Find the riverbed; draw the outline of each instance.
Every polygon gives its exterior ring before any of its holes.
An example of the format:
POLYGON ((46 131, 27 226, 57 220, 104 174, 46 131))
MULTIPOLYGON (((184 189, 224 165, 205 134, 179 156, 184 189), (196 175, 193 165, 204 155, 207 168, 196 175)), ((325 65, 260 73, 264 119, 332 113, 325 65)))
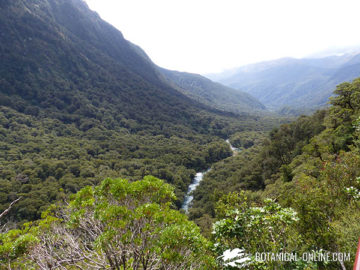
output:
MULTIPOLYGON (((187 213, 188 213, 189 207, 191 203, 193 200, 193 194, 192 196, 193 191, 195 191, 198 186, 203 179, 204 175, 210 171, 212 169, 210 168, 205 171, 201 172, 197 172, 191 184, 189 185, 187 193, 185 197, 182 205, 181 208, 182 209, 187 213)), ((240 150, 239 149, 232 146, 228 138, 225 142, 228 143, 232 151, 233 155, 237 154, 240 150)))

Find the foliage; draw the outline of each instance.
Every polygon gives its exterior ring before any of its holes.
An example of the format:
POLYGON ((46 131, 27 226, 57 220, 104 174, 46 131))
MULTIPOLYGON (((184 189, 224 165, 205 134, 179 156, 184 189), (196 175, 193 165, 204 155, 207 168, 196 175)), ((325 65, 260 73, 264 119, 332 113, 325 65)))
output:
MULTIPOLYGON (((255 252, 271 252, 275 253, 284 252, 291 252, 295 241, 297 240, 292 232, 291 225, 298 221, 297 213, 292 208, 283 208, 277 203, 270 199, 266 199, 262 207, 256 206, 251 206, 244 193, 237 194, 231 193, 219 200, 217 210, 220 220, 213 224, 213 235, 217 253, 222 255, 225 250, 227 250, 241 247, 248 256, 249 259, 245 266, 238 268, 256 269, 265 263, 255 260, 255 252)), ((268 262, 267 267, 282 267, 283 263, 279 262, 268 262)))
POLYGON ((255 130, 268 129, 278 120, 246 115, 237 115, 213 109, 189 99, 161 79, 157 68, 139 48, 124 39, 121 33, 89 9, 83 0, 44 0, 34 1, 15 0, 2 2, 0 12, 0 23, 2 27, 0 38, 0 189, 0 212, 19 195, 24 197, 8 215, 10 219, 23 222, 40 218, 41 213, 53 202, 66 200, 69 194, 79 191, 83 186, 96 184, 106 177, 125 177, 132 180, 141 178, 149 174, 159 177, 174 185, 177 198, 176 206, 179 206, 196 171, 207 169, 212 163, 229 156, 231 152, 221 138, 226 138, 236 130, 255 130))
MULTIPOLYGON (((285 124, 271 131, 264 140, 262 132, 282 120, 245 115, 237 115, 213 109, 189 99, 163 81, 154 65, 117 31, 88 9, 83 1, 39 0, 35 4, 28 1, 16 0, 1 2, 0 19, 3 33, 0 37, 0 52, 2 60, 0 67, 0 214, 18 197, 23 197, 6 216, 20 223, 15 229, 7 228, 0 236, 0 251, 1 267, 31 269, 77 268, 112 269, 213 269, 214 259, 209 251, 211 245, 200 233, 200 229, 177 210, 196 171, 204 170, 215 163, 194 194, 194 205, 189 215, 208 233, 214 219, 214 249, 219 259, 233 252, 247 261, 244 253, 288 251, 309 251, 350 252, 353 259, 360 230, 357 225, 359 216, 360 166, 360 79, 338 85, 330 108, 285 124), (234 157, 224 139, 228 138, 243 150, 234 157), (58 201, 68 206, 48 206, 58 201), (154 177, 165 179, 166 183, 154 177)), ((251 259, 251 268, 267 269, 272 267, 342 269, 351 267, 351 262, 340 262, 287 265, 266 265, 251 259)))
POLYGON ((233 134, 230 138, 230 142, 234 147, 243 149, 247 149, 255 145, 261 145, 265 138, 266 138, 264 133, 257 131, 246 131, 242 132, 238 132, 233 134))
POLYGON ((0 251, 4 264, 17 265, 21 263, 25 268, 38 267, 42 269, 72 269, 76 268, 97 269, 213 269, 214 263, 209 251, 209 242, 201 235, 198 227, 193 223, 187 220, 186 216, 170 208, 175 197, 173 187, 152 176, 146 176, 143 180, 132 182, 122 179, 106 179, 98 186, 94 188, 89 186, 82 189, 76 194, 67 208, 52 208, 43 214, 43 219, 37 222, 37 226, 25 231, 12 230, 1 236, 2 249, 0 251))
POLYGON ((26 261, 22 256, 31 248, 35 246, 38 242, 37 237, 30 233, 28 233, 28 229, 26 228, 22 230, 11 230, 5 233, 0 233, 0 267, 3 269, 9 267, 10 270, 12 267, 20 269, 24 266, 24 262, 26 261))
POLYGON ((239 90, 236 90, 214 82, 200 75, 182 72, 173 71, 160 68, 160 72, 167 81, 185 95, 197 101, 220 110, 237 113, 252 112, 252 113, 265 111, 265 106, 264 106, 254 98, 248 94, 239 90))
MULTIPOLYGON (((194 192, 194 199, 193 208, 190 212, 191 218, 196 220, 206 213, 213 217, 215 216, 214 206, 216 202, 222 195, 232 191, 248 190, 255 191, 263 189, 267 185, 273 183, 276 179, 280 177, 286 181, 291 181, 293 175, 289 165, 293 159, 303 152, 303 147, 307 145, 314 136, 324 130, 323 122, 327 112, 325 111, 319 111, 312 116, 302 116, 296 121, 288 124, 284 124, 279 127, 272 130, 267 138, 263 140, 262 144, 257 144, 247 149, 242 150, 238 155, 220 161, 212 166, 212 170, 206 174, 198 189, 194 192)), ((249 133, 249 140, 258 140, 263 136, 257 135, 250 132, 236 133, 232 138, 237 143, 237 139, 246 138, 249 133)))
MULTIPOLYGON (((195 195, 195 207, 191 216, 196 219, 205 211, 217 216, 219 228, 229 229, 227 233, 242 233, 243 231, 235 231, 237 220, 243 221, 241 214, 253 210, 267 198, 275 199, 279 208, 296 210, 298 220, 290 225, 286 239, 284 249, 290 248, 299 253, 312 251, 317 252, 350 253, 351 261, 323 261, 293 265, 289 269, 350 269, 355 256, 357 244, 360 233, 358 222, 360 182, 359 118, 360 112, 360 78, 350 83, 345 83, 338 86, 335 92, 336 96, 330 100, 332 105, 327 111, 321 111, 309 117, 301 117, 293 123, 283 125, 270 133, 269 138, 262 146, 253 147, 216 164, 204 181, 195 195), (233 194, 221 199, 218 207, 221 211, 214 212, 214 203, 231 190, 247 190, 238 198, 233 194), (256 175, 262 180, 257 182, 264 184, 256 187, 249 185, 256 175), (205 210, 198 211, 200 202, 205 204, 205 210), (234 213, 230 219, 226 220, 226 213, 234 213), (215 187, 215 192, 209 192, 209 186, 215 187)), ((273 230, 269 229, 257 236, 253 235, 252 240, 262 244, 267 242, 266 236, 273 230)), ((247 251, 250 241, 233 245, 229 248, 242 248, 247 251)), ((251 232, 246 231, 241 239, 251 236, 251 232)), ((268 246, 264 250, 274 251, 273 246, 268 246)), ((262 219, 260 225, 266 226, 266 222, 262 219)), ((257 246, 253 250, 261 250, 262 246, 257 246)), ((277 232, 276 236, 281 237, 281 233, 277 232)), ((268 264, 260 267, 270 267, 268 264)), ((233 242, 237 240, 229 237, 233 242)))

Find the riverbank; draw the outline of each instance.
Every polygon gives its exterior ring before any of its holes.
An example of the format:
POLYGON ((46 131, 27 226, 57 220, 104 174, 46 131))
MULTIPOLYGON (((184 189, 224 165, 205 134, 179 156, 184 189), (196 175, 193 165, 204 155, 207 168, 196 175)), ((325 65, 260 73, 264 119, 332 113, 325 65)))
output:
MULTIPOLYGON (((206 173, 207 173, 212 169, 210 168, 209 168, 205 171, 201 172, 197 172, 192 182, 189 186, 188 190, 181 207, 185 212, 186 213, 188 213, 189 207, 191 203, 193 200, 193 196, 192 194, 196 189, 199 185, 206 173)), ((230 147, 232 151, 232 155, 236 155, 241 150, 237 148, 232 146, 229 140, 230 139, 225 140, 225 141, 230 147)))

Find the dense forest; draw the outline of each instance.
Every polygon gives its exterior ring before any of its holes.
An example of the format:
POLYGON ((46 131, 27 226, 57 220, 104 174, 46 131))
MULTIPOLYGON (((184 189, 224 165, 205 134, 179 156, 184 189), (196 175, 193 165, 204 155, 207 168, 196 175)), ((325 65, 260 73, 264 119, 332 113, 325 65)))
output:
MULTIPOLYGON (((0 159, 1 163, 0 178, 0 211, 4 210, 11 201, 20 196, 22 200, 18 203, 10 214, 16 221, 40 219, 41 212, 51 203, 63 198, 68 194, 73 193, 86 185, 98 183, 106 177, 125 177, 130 180, 137 180, 146 175, 153 175, 165 180, 175 186, 175 191, 178 198, 177 205, 180 206, 182 198, 196 171, 205 169, 215 162, 231 155, 231 151, 224 140, 214 135, 207 135, 195 132, 180 125, 176 128, 170 128, 161 134, 152 133, 150 129, 133 134, 126 129, 110 129, 105 127, 101 121, 83 118, 89 122, 94 121, 94 125, 85 129, 75 123, 67 124, 56 119, 45 117, 34 117, 3 106, 0 110, 0 128, 1 146, 0 159)), ((214 119, 204 116, 204 121, 211 121, 205 125, 209 133, 229 132, 237 127, 224 119, 214 119), (225 126, 218 130, 211 125, 225 126)), ((246 126, 256 128, 258 121, 245 121, 242 129, 246 126)), ((239 118, 238 125, 242 122, 239 118)))
POLYGON ((175 205, 179 206, 190 182, 197 170, 206 169, 211 163, 231 155, 229 148, 223 140, 236 130, 257 130, 268 129, 277 124, 276 118, 261 118, 245 114, 239 115, 214 109, 188 98, 164 82, 158 75, 158 69, 136 46, 125 40, 119 31, 102 20, 80 0, 64 1, 40 1, 36 4, 26 1, 3 1, 0 11, 0 22, 2 26, 0 41, 1 64, 0 69, 0 126, 1 132, 0 211, 4 210, 13 199, 22 196, 21 200, 7 216, 14 221, 26 221, 38 219, 49 204, 59 200, 87 185, 98 183, 106 177, 124 177, 134 181, 151 174, 173 184, 178 199, 175 205))
MULTIPOLYGON (((81 0, 39 0, 35 3, 22 0, 0 1, 0 150, 0 269, 74 269, 163 270, 182 269, 350 269, 354 260, 360 229, 359 221, 360 178, 360 79, 338 85, 328 108, 292 121, 269 114, 251 115, 233 105, 215 104, 214 96, 205 103, 206 97, 196 95, 214 86, 212 82, 201 83, 192 90, 198 98, 187 97, 174 84, 188 89, 194 76, 202 82, 203 78, 192 75, 185 81, 183 74, 171 83, 159 75, 159 70, 139 48, 124 39, 120 32, 105 22, 81 0), (312 253, 319 256, 329 252, 351 254, 347 260, 329 261, 304 260, 288 261, 265 261, 256 259, 256 252, 312 253), (194 200, 188 214, 179 209, 195 173, 212 167, 194 193, 194 200), (240 150, 233 153, 225 139, 240 150)), ((251 97, 249 106, 264 107, 251 97)))
POLYGON ((172 85, 182 93, 191 98, 202 103, 220 110, 228 111, 238 113, 250 112, 253 114, 257 113, 262 115, 267 114, 266 107, 250 95, 242 91, 233 89, 212 81, 200 75, 182 72, 173 71, 159 68, 159 70, 166 81, 172 85))
MULTIPOLYGON (((194 195, 193 207, 190 211, 190 217, 203 228, 204 234, 210 236, 213 224, 216 220, 227 221, 223 225, 225 241, 233 248, 241 246, 253 252, 260 250, 273 250, 330 252, 351 252, 351 262, 341 264, 337 262, 321 263, 313 263, 312 268, 295 268, 299 269, 344 269, 351 268, 355 255, 360 229, 357 225, 359 220, 360 162, 359 138, 360 78, 350 83, 339 84, 335 92, 336 96, 330 99, 331 108, 319 111, 310 116, 302 116, 292 123, 282 125, 272 131, 259 142, 259 136, 248 135, 244 138, 238 135, 231 137, 232 141, 243 149, 240 153, 214 164, 211 171, 206 175, 194 195), (249 244, 242 228, 246 225, 250 207, 267 206, 269 198, 280 207, 291 209, 296 213, 296 217, 289 227, 286 236, 276 231, 272 233, 278 237, 276 245, 265 248, 267 239, 259 239, 246 248, 249 244), (245 220, 237 220, 239 211, 245 220), (241 234, 245 239, 234 237, 241 234)), ((271 229, 271 225, 262 220, 263 225, 271 229)), ((295 270, 294 266, 277 266, 295 270)))
MULTIPOLYGON (((90 185, 84 187, 68 200, 55 204, 43 212, 40 220, 24 224, 17 229, 7 230, 1 234, 0 256, 5 265, 27 269, 39 267, 43 269, 72 268, 119 269, 232 269, 236 268, 255 269, 346 269, 351 267, 355 254, 359 232, 360 165, 359 136, 360 78, 351 83, 344 83, 338 86, 331 101, 332 106, 327 110, 319 111, 311 116, 302 116, 293 122, 274 129, 268 134, 257 135, 248 131, 244 137, 236 133, 231 139, 243 150, 236 155, 215 163, 195 193, 195 202, 189 216, 200 225, 201 230, 183 214, 175 209, 176 196, 174 192, 174 186, 154 177, 146 176, 140 181, 130 181, 119 178, 107 178, 96 186, 90 185), (344 261, 315 261, 267 262, 256 260, 254 256, 255 252, 311 252, 322 255, 327 252, 350 253, 350 257, 344 261), (237 260, 229 261, 224 259, 229 250, 237 250, 237 260), (250 138, 257 144, 249 143, 250 138)), ((24 174, 17 181, 27 181, 24 174)))

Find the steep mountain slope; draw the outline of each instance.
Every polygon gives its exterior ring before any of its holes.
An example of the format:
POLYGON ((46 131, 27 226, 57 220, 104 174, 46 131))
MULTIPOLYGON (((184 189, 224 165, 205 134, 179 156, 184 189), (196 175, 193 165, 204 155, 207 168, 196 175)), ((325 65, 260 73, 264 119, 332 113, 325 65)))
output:
POLYGON ((250 95, 244 92, 235 90, 218 83, 216 83, 200 75, 182 72, 173 71, 161 68, 159 68, 160 71, 169 84, 173 85, 173 87, 178 89, 187 96, 199 102, 218 109, 221 110, 234 112, 236 113, 261 111, 265 110, 265 106, 261 104, 258 100, 254 98, 250 95))
POLYGON ((62 199, 86 185, 97 183, 107 177, 125 177, 131 180, 136 180, 151 174, 174 185, 179 205, 196 171, 208 168, 210 164, 231 154, 229 147, 220 137, 224 138, 236 130, 260 129, 269 123, 248 115, 238 115, 214 109, 189 98, 165 82, 157 67, 152 63, 141 49, 125 40, 120 32, 104 21, 81 0, 5 0, 0 3, 0 212, 15 198, 22 197, 9 216, 17 220, 35 220, 48 205, 62 199))
POLYGON ((249 93, 260 100, 264 104, 270 108, 275 109, 279 109, 284 106, 289 106, 295 108, 316 108, 326 105, 328 99, 331 95, 336 85, 344 81, 350 81, 360 75, 360 57, 356 54, 348 54, 340 56, 331 56, 323 58, 311 59, 299 59, 287 58, 245 66, 222 74, 217 74, 209 75, 209 77, 231 87, 242 90, 249 93))
POLYGON ((123 37, 120 32, 102 20, 93 12, 89 10, 84 2, 78 0, 64 1, 39 1, 35 4, 31 2, 15 0, 2 3, 0 20, 2 27, 0 39, 1 64, 0 73, 1 105, 9 105, 22 112, 33 114, 42 112, 68 122, 81 121, 80 116, 87 116, 101 120, 103 116, 99 109, 103 108, 112 111, 112 116, 118 119, 132 119, 141 123, 143 128, 150 125, 153 120, 162 120, 172 124, 181 123, 188 126, 191 111, 195 112, 200 106, 167 85, 158 78, 156 68, 150 63, 144 60, 123 37))
MULTIPOLYGON (((339 262, 326 263, 318 262, 314 269, 351 269, 357 252, 357 243, 360 232, 358 222, 360 216, 360 77, 349 83, 343 83, 337 86, 329 107, 310 116, 300 116, 296 121, 282 125, 269 133, 262 143, 253 145, 234 156, 221 161, 213 165, 211 171, 207 173, 195 192, 193 206, 189 215, 210 232, 218 232, 223 235, 227 230, 229 242, 236 238, 236 233, 240 241, 233 246, 244 246, 247 242, 258 241, 254 252, 267 241, 260 237, 258 224, 266 224, 272 214, 266 214, 257 207, 248 218, 241 216, 253 203, 258 207, 262 200, 271 198, 283 207, 289 207, 295 210, 298 218, 294 227, 295 247, 291 245, 291 250, 310 250, 314 247, 331 252, 345 250, 351 254, 351 258, 343 262, 341 267, 339 262), (265 221, 256 222, 254 238, 250 233, 244 233, 247 227, 252 227, 254 220, 259 220, 256 213, 261 213, 265 221), (217 231, 216 224, 210 227, 212 218, 217 216, 218 224, 226 224, 217 231), (246 201, 251 202, 242 208, 246 201), (252 236, 244 240, 248 235, 252 236), (224 214, 224 209, 228 214, 224 214)), ((238 137, 243 143, 249 136, 230 136, 230 142, 235 143, 238 137)), ((277 238, 281 233, 273 231, 273 225, 265 231, 270 231, 277 238)), ((290 267, 279 266, 272 269, 296 269, 295 265, 290 267)), ((268 238, 272 246, 275 242, 272 236, 268 238)), ((292 239, 290 235, 278 241, 284 244, 283 239, 292 239)), ((290 247, 285 245, 278 250, 290 247)))
POLYGON ((144 58, 144 60, 153 65, 157 69, 158 77, 167 84, 169 84, 172 88, 176 89, 188 97, 200 103, 219 110, 236 113, 242 113, 257 112, 266 110, 266 107, 255 98, 244 92, 230 88, 218 83, 212 81, 198 74, 174 71, 162 68, 153 63, 151 59, 146 54, 139 46, 132 44, 132 45, 136 52, 144 58))

